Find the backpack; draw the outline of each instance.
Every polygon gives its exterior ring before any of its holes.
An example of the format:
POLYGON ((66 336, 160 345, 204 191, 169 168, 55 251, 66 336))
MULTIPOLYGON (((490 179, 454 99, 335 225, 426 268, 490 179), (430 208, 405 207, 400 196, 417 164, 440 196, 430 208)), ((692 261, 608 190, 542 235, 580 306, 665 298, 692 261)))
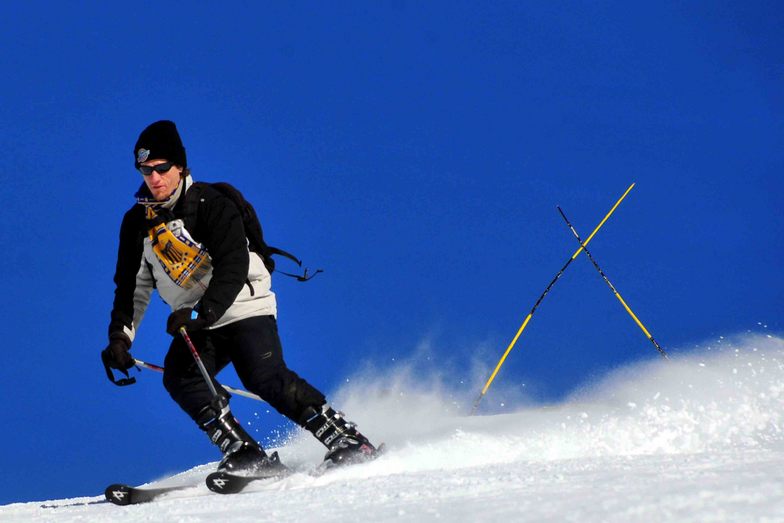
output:
MULTIPOLYGON (((249 246, 249 250, 260 255, 266 268, 271 275, 274 271, 276 265, 272 255, 278 255, 283 256, 291 260, 301 268, 303 262, 292 254, 279 248, 270 246, 265 242, 261 225, 256 212, 251 203, 246 200, 240 191, 227 182, 217 182, 213 183, 201 182, 194 182, 187 192, 183 208, 184 217, 195 216, 198 205, 198 199, 204 186, 209 186, 231 200, 240 212, 249 246)), ((310 276, 306 267, 302 275, 292 274, 280 271, 281 274, 294 278, 300 281, 307 281, 322 271, 321 268, 310 276)))

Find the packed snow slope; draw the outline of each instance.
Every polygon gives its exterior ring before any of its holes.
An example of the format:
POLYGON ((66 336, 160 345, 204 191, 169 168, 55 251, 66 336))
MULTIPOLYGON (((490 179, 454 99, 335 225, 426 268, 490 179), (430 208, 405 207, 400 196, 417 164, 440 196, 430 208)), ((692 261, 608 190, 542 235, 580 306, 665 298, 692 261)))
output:
POLYGON ((215 464, 208 464, 156 483, 193 485, 149 504, 118 508, 97 497, 13 504, 0 507, 0 521, 274 521, 278 522, 423 521, 767 521, 784 521, 784 340, 774 336, 746 337, 711 349, 619 369, 558 405, 522 407, 511 413, 468 416, 469 399, 444 390, 423 390, 410 375, 379 376, 343 389, 336 401, 361 422, 361 429, 375 441, 385 440, 389 451, 375 462, 333 471, 319 477, 309 474, 324 452, 309 435, 297 434, 278 449, 284 462, 298 471, 287 479, 255 484, 242 494, 222 496, 208 492, 202 480, 215 464))

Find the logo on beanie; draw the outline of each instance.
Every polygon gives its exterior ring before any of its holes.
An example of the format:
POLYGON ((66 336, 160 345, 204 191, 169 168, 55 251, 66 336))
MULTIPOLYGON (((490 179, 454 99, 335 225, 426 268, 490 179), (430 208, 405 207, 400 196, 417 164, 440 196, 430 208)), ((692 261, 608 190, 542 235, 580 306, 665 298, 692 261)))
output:
POLYGON ((150 150, 142 148, 140 148, 137 153, 137 163, 141 163, 145 162, 149 158, 150 152, 150 150))

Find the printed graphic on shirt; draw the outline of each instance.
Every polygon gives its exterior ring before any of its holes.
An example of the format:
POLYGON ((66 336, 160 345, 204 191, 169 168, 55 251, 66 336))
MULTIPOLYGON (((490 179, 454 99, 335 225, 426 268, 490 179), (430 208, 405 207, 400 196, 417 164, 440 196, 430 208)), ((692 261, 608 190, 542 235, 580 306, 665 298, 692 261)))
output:
POLYGON ((170 224, 162 223, 156 219, 157 215, 152 208, 147 207, 147 218, 155 223, 148 231, 148 236, 151 242, 153 251, 163 270, 175 284, 182 288, 187 289, 191 288, 207 274, 211 267, 209 255, 206 250, 186 236, 182 229, 182 222, 178 220, 170 224))

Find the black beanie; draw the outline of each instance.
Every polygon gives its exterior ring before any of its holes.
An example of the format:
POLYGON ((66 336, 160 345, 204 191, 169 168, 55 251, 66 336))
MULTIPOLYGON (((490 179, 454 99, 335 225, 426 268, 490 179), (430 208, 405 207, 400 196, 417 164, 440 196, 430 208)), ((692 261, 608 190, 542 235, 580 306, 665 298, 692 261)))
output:
POLYGON ((134 147, 135 168, 138 169, 141 163, 150 160, 160 159, 169 161, 182 167, 187 167, 186 152, 174 122, 167 120, 161 120, 151 124, 142 131, 134 147))

